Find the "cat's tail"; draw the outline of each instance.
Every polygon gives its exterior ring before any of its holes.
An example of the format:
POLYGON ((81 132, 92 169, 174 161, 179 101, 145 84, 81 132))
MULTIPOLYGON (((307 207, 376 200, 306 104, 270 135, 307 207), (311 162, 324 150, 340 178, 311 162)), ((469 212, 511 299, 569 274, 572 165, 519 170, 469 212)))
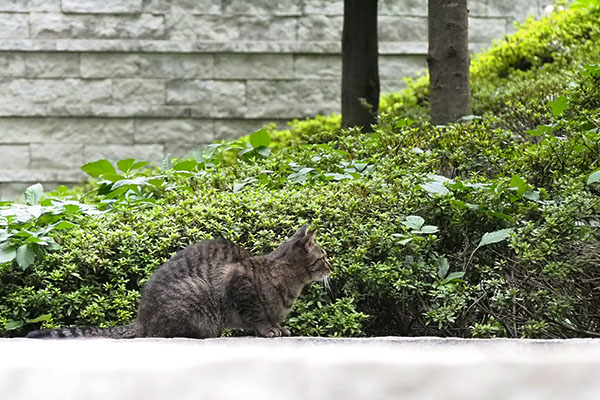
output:
POLYGON ((96 327, 72 327, 57 329, 41 330, 37 330, 30 332, 26 335, 26 338, 53 339, 84 338, 103 338, 122 339, 139 337, 139 330, 136 323, 126 325, 106 328, 96 327))

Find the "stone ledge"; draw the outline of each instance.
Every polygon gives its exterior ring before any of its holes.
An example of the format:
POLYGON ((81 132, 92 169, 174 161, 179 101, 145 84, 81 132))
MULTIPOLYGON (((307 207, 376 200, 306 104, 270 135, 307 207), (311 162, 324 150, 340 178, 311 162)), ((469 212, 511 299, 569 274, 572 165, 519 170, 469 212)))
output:
POLYGON ((79 169, 71 169, 67 170, 61 169, 55 170, 46 168, 44 169, 10 170, 0 170, 0 182, 4 183, 23 182, 54 182, 73 183, 84 182, 87 175, 79 169))
POLYGON ((212 399, 228 400, 285 398, 290 400, 359 399, 469 400, 492 399, 512 400, 531 399, 558 400, 570 399, 585 400, 597 399, 600 391, 600 381, 597 376, 600 365, 600 341, 590 340, 537 341, 527 340, 472 340, 424 338, 329 339, 317 338, 289 338, 277 339, 232 338, 200 340, 174 339, 98 340, 48 340, 8 339, 0 340, 0 353, 11 362, 0 363, 0 392, 4 398, 15 400, 42 398, 67 400, 74 399, 212 399))
MULTIPOLYGON (((21 52, 120 52, 161 53, 276 53, 323 54, 340 54, 342 44, 338 41, 243 41, 227 42, 179 40, 138 40, 134 39, 118 41, 114 40, 99 40, 77 39, 72 40, 60 39, 0 39, 0 51, 21 52)), ((380 54, 427 54, 427 42, 379 42, 379 48, 380 54)))

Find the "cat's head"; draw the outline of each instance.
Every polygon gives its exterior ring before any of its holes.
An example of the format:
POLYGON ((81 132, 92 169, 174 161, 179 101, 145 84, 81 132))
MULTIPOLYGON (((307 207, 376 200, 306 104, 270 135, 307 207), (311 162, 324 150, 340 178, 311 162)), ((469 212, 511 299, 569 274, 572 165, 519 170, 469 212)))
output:
POLYGON ((306 276, 307 282, 325 280, 329 276, 332 267, 327 257, 326 252, 314 241, 315 231, 308 231, 308 226, 304 225, 293 235, 285 242, 280 245, 271 255, 272 258, 285 260, 285 262, 291 265, 299 271, 302 275, 306 276))

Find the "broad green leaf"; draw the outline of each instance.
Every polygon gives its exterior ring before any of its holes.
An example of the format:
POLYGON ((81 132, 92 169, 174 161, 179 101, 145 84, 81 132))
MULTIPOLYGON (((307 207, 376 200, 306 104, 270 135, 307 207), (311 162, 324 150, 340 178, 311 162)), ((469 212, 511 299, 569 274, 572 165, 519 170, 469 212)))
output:
POLYGON ((458 281, 459 281, 464 277, 465 273, 466 272, 455 272, 451 273, 443 280, 441 284, 444 285, 458 281))
POLYGON ((6 241, 10 236, 7 230, 0 230, 0 243, 6 241))
POLYGON ((24 200, 25 204, 33 206, 34 205, 38 204, 41 199, 43 195, 43 188, 41 184, 37 183, 37 184, 31 186, 26 189, 24 193, 24 200))
POLYGON ((259 146, 254 149, 256 153, 265 158, 267 158, 269 157, 271 153, 271 149, 267 147, 263 146, 259 146))
POLYGON ((89 175, 95 178, 98 178, 103 175, 108 174, 115 174, 116 176, 116 171, 113 165, 107 159, 104 159, 88 163, 80 168, 89 175))
POLYGON ((7 245, 0 245, 0 264, 10 262, 15 259, 16 255, 16 251, 14 248, 6 246, 7 245))
POLYGON ((20 328, 25 324, 21 321, 7 321, 4 325, 5 330, 9 331, 11 330, 15 330, 20 328))
POLYGON ((45 315, 41 315, 33 319, 27 320, 28 323, 35 323, 48 321, 52 319, 52 314, 43 314, 45 315))
POLYGON ((17 249, 16 254, 16 260, 19 266, 24 270, 28 268, 35 260, 35 253, 33 249, 28 245, 24 244, 17 249))
POLYGON ((516 190, 517 194, 521 196, 529 189, 529 186, 525 180, 519 176, 517 175, 513 175, 509 184, 511 188, 517 189, 516 190))
POLYGON ((131 169, 135 162, 135 159, 123 159, 125 160, 121 160, 117 161, 117 167, 123 172, 127 173, 131 169))
POLYGON ((548 103, 549 107, 551 108, 552 112, 555 117, 560 117, 568 107, 568 100, 566 96, 562 95, 561 95, 553 101, 548 103))
POLYGON ((587 180, 587 184, 590 185, 599 181, 600 181, 600 169, 598 170, 597 170, 591 174, 589 176, 587 180))
POLYGON ((196 161, 192 160, 187 160, 185 161, 181 161, 176 164, 172 167, 173 170, 178 171, 192 171, 196 168, 198 164, 196 161))
POLYGON ((54 226, 54 228, 55 230, 70 229, 76 226, 76 224, 66 221, 61 221, 61 222, 54 226))
POLYGON ((482 238, 476 249, 477 249, 483 246, 495 243, 506 240, 513 232, 513 228, 509 228, 503 229, 497 231, 485 233, 482 238))
POLYGON ((445 187, 444 183, 445 181, 440 179, 438 180, 434 180, 434 181, 418 185, 421 187, 421 188, 431 194, 444 195, 445 195, 451 192, 445 187))
POLYGON ((427 225, 423 226, 422 227, 417 233, 432 234, 438 232, 439 230, 437 226, 427 225))
POLYGON ((402 224, 414 230, 420 230, 423 225, 425 221, 422 217, 418 216, 414 216, 412 215, 406 217, 402 224))
POLYGON ((446 276, 448 272, 449 268, 449 263, 446 257, 440 257, 438 260, 438 277, 443 280, 446 276))
POLYGON ((271 141, 270 137, 267 131, 263 128, 254 132, 250 135, 250 143, 254 149, 262 146, 267 147, 268 147, 271 141))

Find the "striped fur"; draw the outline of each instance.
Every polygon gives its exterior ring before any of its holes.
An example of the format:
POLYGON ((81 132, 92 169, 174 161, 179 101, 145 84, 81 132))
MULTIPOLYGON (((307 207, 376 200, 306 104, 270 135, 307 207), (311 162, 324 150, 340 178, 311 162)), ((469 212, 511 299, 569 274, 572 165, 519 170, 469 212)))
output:
POLYGON ((270 254, 262 256, 253 256, 240 246, 223 239, 201 241, 179 252, 155 272, 143 289, 136 321, 129 325, 111 328, 81 327, 35 331, 28 334, 29 338, 63 338, 86 337, 127 338, 142 337, 183 337, 198 338, 219 337, 226 328, 254 329, 258 335, 268 337, 289 335, 289 331, 281 325, 304 286, 327 277, 331 268, 325 253, 314 241, 314 232, 308 232, 305 225, 270 254))

